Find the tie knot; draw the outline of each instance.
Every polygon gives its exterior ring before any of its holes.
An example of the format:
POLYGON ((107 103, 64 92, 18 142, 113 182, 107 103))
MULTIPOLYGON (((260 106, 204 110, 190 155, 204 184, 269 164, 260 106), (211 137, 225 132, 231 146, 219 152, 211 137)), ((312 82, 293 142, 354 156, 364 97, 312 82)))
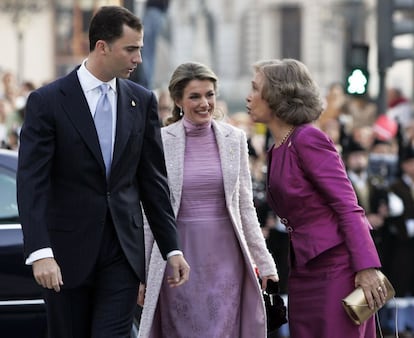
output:
POLYGON ((100 86, 101 91, 102 95, 108 94, 107 93, 109 89, 110 88, 108 84, 104 83, 103 82, 100 86))

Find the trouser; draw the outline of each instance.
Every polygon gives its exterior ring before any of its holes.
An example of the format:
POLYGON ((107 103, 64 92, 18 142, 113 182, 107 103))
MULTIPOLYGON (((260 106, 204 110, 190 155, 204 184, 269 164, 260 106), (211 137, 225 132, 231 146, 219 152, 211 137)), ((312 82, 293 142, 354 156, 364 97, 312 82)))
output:
POLYGON ((72 289, 67 289, 63 286, 60 292, 45 289, 45 300, 47 308, 49 338, 125 338, 130 336, 137 298, 139 280, 127 260, 118 241, 111 217, 107 217, 99 254, 93 272, 82 285, 72 289))

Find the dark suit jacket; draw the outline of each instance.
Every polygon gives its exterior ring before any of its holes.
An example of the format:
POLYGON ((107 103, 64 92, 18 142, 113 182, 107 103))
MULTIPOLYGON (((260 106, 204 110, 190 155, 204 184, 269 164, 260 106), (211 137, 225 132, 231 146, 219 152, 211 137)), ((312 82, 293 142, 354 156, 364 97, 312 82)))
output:
POLYGON ((156 99, 152 92, 128 80, 117 79, 117 124, 111 173, 108 183, 105 176, 105 168, 92 116, 78 79, 75 69, 68 75, 33 92, 28 99, 25 119, 21 133, 18 174, 18 203, 24 237, 25 256, 44 247, 52 247, 56 259, 61 268, 65 287, 77 286, 90 272, 98 254, 101 236, 107 213, 110 212, 121 245, 127 258, 140 280, 145 281, 143 222, 140 201, 143 206, 164 259, 169 251, 179 249, 177 239, 173 212, 170 203, 158 117, 156 99))

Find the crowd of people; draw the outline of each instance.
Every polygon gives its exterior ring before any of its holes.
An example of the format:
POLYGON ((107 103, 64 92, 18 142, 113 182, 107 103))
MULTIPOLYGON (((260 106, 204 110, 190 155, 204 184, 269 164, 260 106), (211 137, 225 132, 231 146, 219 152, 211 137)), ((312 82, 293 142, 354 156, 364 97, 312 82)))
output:
POLYGON ((31 91, 32 91, 36 88, 33 82, 29 81, 26 81, 22 83, 17 83, 16 76, 11 72, 8 71, 0 74, 1 78, 0 95, 0 148, 4 148, 8 149, 17 150, 19 143, 19 137, 20 129, 24 119, 25 107, 27 98, 31 91))
MULTIPOLYGON (((340 306, 341 299, 358 285, 362 287, 370 307, 384 304, 386 293, 377 276, 377 268, 386 274, 395 288, 397 296, 380 310, 381 329, 387 332, 400 331, 400 337, 414 335, 414 114, 412 102, 397 88, 389 88, 387 112, 377 112, 375 104, 365 97, 347 96, 339 83, 332 84, 323 97, 305 65, 297 60, 264 60, 252 65, 251 89, 246 95, 246 112, 229 112, 224 101, 216 100, 219 79, 208 66, 195 62, 184 63, 174 70, 167 88, 146 90, 141 87, 130 87, 141 93, 140 99, 150 102, 156 97, 158 110, 156 127, 150 111, 146 128, 152 132, 154 139, 144 144, 148 149, 138 151, 133 140, 129 149, 140 158, 127 157, 129 166, 135 168, 141 179, 130 185, 143 190, 158 187, 157 198, 165 198, 169 189, 171 201, 163 206, 167 211, 155 207, 157 202, 134 191, 124 182, 130 201, 143 203, 145 214, 142 235, 130 230, 138 240, 145 233, 145 256, 139 247, 139 259, 129 252, 133 245, 122 232, 121 218, 140 223, 129 211, 103 201, 105 231, 102 236, 106 248, 96 246, 97 255, 118 242, 116 258, 122 257, 122 274, 127 270, 132 284, 140 280, 138 299, 143 308, 141 337, 164 337, 166 332, 180 338, 186 332, 195 335, 252 337, 254 331, 265 337, 265 310, 260 298, 260 287, 265 288, 267 280, 279 281, 281 294, 288 294, 289 327, 282 327, 278 337, 333 337, 338 328, 347 337, 374 337, 376 328, 374 317, 358 327, 354 325, 340 306), (131 261, 142 263, 144 255, 147 261, 135 271, 128 268, 131 261), (174 240, 167 240, 159 232, 166 227, 174 240), (161 144, 165 151, 165 167, 161 163, 161 144), (150 146, 158 158, 150 160, 150 146), (168 226, 162 225, 161 216, 168 220, 168 226), (195 297, 201 302, 189 307, 195 297), (171 275, 179 276, 179 281, 171 281, 171 275), (327 322, 324 313, 329 313, 332 319, 327 322), (171 256, 181 268, 171 264, 171 256), (171 265, 167 269, 164 262, 167 258, 171 265), (147 173, 152 167, 158 175, 147 173), (192 271, 188 278, 187 261, 192 271)), ((23 163, 41 163, 51 157, 39 157, 39 146, 51 156, 54 152, 46 143, 62 122, 51 123, 53 112, 35 118, 40 104, 31 93, 39 91, 32 82, 17 83, 11 72, 2 73, 2 87, 0 93, 0 147, 21 152, 19 180, 39 194, 38 199, 51 207, 50 196, 65 177, 73 179, 80 192, 84 187, 84 180, 63 168, 61 172, 51 167, 38 177, 55 177, 44 192, 33 186, 40 183, 23 163), (38 127, 45 128, 40 136, 33 131, 38 127), (42 119, 51 125, 36 124, 42 119), (26 119, 27 107, 31 116, 26 119), (20 150, 20 136, 24 144, 20 150)), ((112 103, 116 98, 116 82, 132 74, 110 71, 119 59, 104 58, 107 36, 96 32, 88 59, 65 80, 40 89, 47 93, 79 76, 85 84, 92 82, 113 84, 112 103)), ((31 219, 23 216, 23 227, 34 252, 45 248, 58 251, 57 259, 67 275, 69 288, 90 288, 91 280, 101 282, 96 272, 106 261, 89 263, 94 275, 85 275, 81 283, 69 264, 74 264, 72 258, 65 262, 67 252, 49 239, 59 231, 39 227, 43 235, 41 246, 33 238, 31 219)), ((129 20, 113 23, 123 29, 114 41, 121 45, 128 36, 133 43, 142 40, 142 23, 116 7, 109 7, 108 12, 99 13, 104 18, 115 13, 129 20)), ((63 297, 72 298, 73 292, 54 293, 66 290, 59 270, 54 284, 35 276, 46 290, 51 312, 61 308, 63 297)), ((123 194, 121 176, 116 171, 126 168, 115 163, 111 184, 123 194)), ((31 196, 21 189, 19 204, 20 211, 29 210, 31 196)), ((58 333, 60 322, 66 328, 71 325, 63 315, 50 316, 58 333)), ((98 92, 88 97, 89 108, 97 106, 98 92)), ((97 330, 108 329, 103 321, 97 320, 97 330)), ((119 151, 114 143, 117 136, 113 128, 112 151, 119 151)), ((80 333, 88 325, 85 320, 87 315, 77 329, 80 333)), ((140 56, 134 54, 134 58, 132 68, 140 64, 140 56)), ((131 292, 123 299, 130 307, 131 292)), ((59 145, 65 144, 66 128, 59 145)), ((120 52, 126 64, 131 60, 120 52)), ((140 101, 130 98, 132 107, 140 101)), ((79 304, 91 304, 91 300, 82 300, 79 304)), ((67 161, 54 154, 56 161, 67 161)))

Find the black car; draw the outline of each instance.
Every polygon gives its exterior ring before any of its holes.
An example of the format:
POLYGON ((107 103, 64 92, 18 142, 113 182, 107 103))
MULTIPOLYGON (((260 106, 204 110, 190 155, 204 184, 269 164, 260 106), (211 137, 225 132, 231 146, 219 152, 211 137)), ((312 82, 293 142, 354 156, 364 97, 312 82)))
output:
POLYGON ((24 337, 46 337, 47 327, 46 323, 45 306, 41 296, 41 289, 35 281, 32 275, 31 267, 25 265, 22 245, 23 241, 21 227, 19 223, 16 195, 17 152, 0 149, 0 335, 5 338, 24 337))
MULTIPOLYGON (((16 197, 16 190, 17 152, 8 150, 0 149, 0 337, 5 338, 47 338, 47 325, 45 307, 41 294, 41 288, 35 281, 33 277, 31 267, 24 264, 23 245, 23 237, 19 221, 16 197)), ((137 337, 140 309, 137 305, 136 317, 130 337, 137 337)))

